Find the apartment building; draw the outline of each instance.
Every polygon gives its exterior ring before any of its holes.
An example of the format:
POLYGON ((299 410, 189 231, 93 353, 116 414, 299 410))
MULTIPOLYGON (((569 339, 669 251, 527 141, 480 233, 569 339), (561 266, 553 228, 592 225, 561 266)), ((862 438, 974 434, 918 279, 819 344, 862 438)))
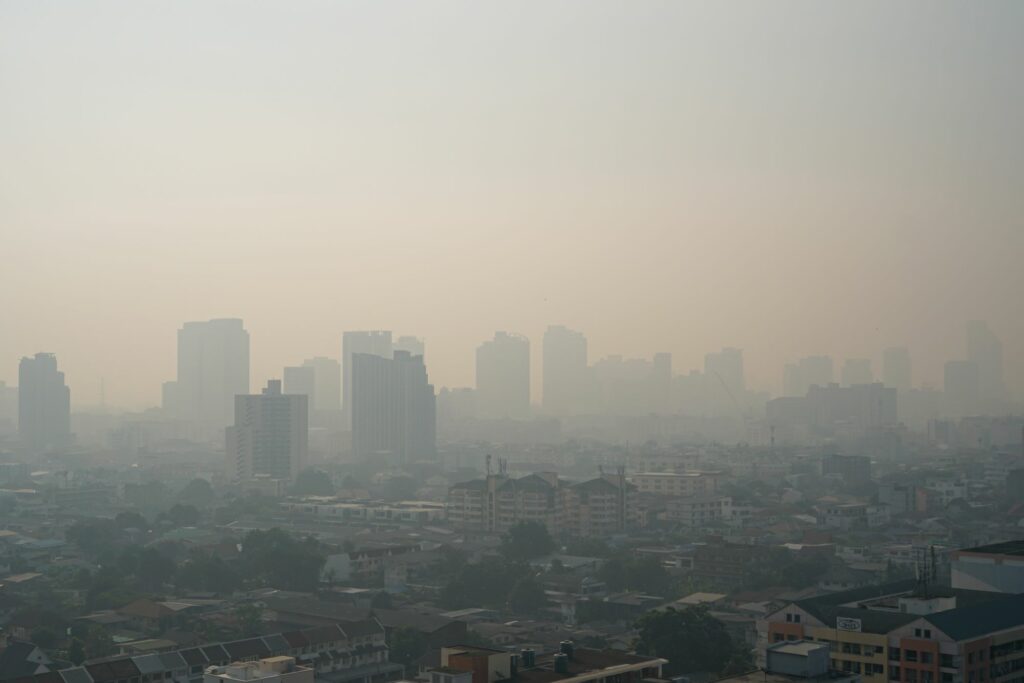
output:
POLYGON ((580 537, 602 536, 622 531, 632 525, 635 512, 635 488, 621 475, 606 475, 579 483, 573 483, 559 478, 555 473, 543 472, 515 478, 503 473, 457 484, 449 490, 447 505, 447 519, 454 528, 500 533, 520 522, 530 521, 544 524, 552 534, 564 534, 580 537))
POLYGON ((297 664, 294 657, 278 656, 247 662, 237 662, 224 666, 209 667, 204 673, 203 683, 314 683, 314 672, 312 668, 302 666, 297 664))
MULTIPOLYGON (((133 656, 112 657, 81 666, 19 679, 19 683, 212 683, 204 677, 211 668, 224 671, 233 667, 231 676, 247 674, 238 667, 246 667, 252 676, 260 672, 260 660, 270 660, 269 668, 284 666, 282 658, 293 659, 295 666, 312 670, 315 678, 329 680, 333 683, 384 683, 401 679, 404 669, 402 665, 390 662, 384 627, 376 618, 335 624, 222 643, 215 643, 174 651, 133 656), (254 668, 246 663, 257 663, 254 668)), ((297 678, 293 683, 304 683, 297 678)), ((218 678, 226 683, 230 679, 218 678)))
POLYGON ((717 472, 647 472, 634 474, 629 477, 629 481, 636 487, 639 493, 675 497, 710 496, 718 491, 721 481, 721 474, 717 472))
POLYGON ((730 521, 732 517, 732 499, 727 496, 696 496, 670 499, 666 504, 664 519, 688 528, 697 528, 718 522, 730 521))

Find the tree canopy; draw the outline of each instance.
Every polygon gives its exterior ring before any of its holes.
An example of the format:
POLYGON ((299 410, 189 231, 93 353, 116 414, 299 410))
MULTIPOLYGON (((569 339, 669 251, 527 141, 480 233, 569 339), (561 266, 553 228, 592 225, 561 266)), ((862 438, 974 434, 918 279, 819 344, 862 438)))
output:
POLYGON ((669 674, 674 675, 696 672, 719 673, 725 669, 734 656, 734 644, 724 625, 701 607, 694 607, 678 610, 671 608, 646 613, 636 624, 639 634, 635 649, 640 654, 657 656, 670 660, 667 669, 669 674))
POLYGON ((501 553, 507 558, 514 561, 525 561, 550 554, 557 547, 545 524, 533 521, 522 521, 511 527, 502 539, 501 553))

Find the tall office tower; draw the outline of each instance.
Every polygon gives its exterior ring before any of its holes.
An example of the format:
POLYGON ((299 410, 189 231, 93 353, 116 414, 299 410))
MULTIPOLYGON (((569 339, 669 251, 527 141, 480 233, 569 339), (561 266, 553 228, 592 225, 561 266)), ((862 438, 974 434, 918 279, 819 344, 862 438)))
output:
POLYGON ((341 364, 335 359, 324 357, 317 357, 303 361, 303 367, 312 368, 315 376, 315 398, 311 410, 326 412, 339 412, 341 408, 341 364))
POLYGON ((283 395, 280 380, 270 380, 261 395, 239 395, 235 396, 234 425, 226 428, 226 472, 238 483, 258 477, 293 481, 304 466, 308 455, 308 396, 303 394, 283 395))
POLYGON ((393 351, 403 351, 407 352, 412 356, 419 356, 423 357, 425 363, 425 344, 423 339, 412 336, 404 335, 397 338, 394 342, 393 347, 393 351))
POLYGON ((912 370, 910 354, 908 348, 898 347, 891 347, 884 350, 883 355, 883 384, 888 387, 894 388, 900 391, 909 391, 912 387, 912 370))
POLYGON ((342 364, 343 371, 342 382, 342 408, 346 425, 351 428, 352 424, 352 379, 353 375, 352 360, 354 354, 369 354, 383 358, 390 359, 393 353, 392 336, 391 331, 349 331, 343 333, 342 364))
POLYGON ((67 445, 70 441, 70 391, 66 385, 63 372, 59 372, 55 355, 47 353, 37 353, 33 358, 25 357, 21 359, 19 369, 18 406, 18 427, 20 442, 32 450, 47 450, 67 445))
POLYGON ((967 360, 946 362, 944 372, 944 395, 947 410, 954 416, 965 416, 974 414, 978 411, 980 396, 980 370, 975 362, 967 360))
POLYGON ((528 417, 530 406, 530 352, 528 339, 522 336, 498 331, 492 340, 485 342, 478 347, 476 354, 476 374, 477 404, 479 415, 485 418, 509 418, 522 419, 528 417))
POLYGON ((724 384, 733 395, 738 398, 746 390, 742 349, 731 348, 723 348, 720 352, 705 354, 704 371, 712 381, 724 384))
POLYGON ((230 424, 234 409, 235 395, 249 394, 250 354, 250 339, 241 319, 215 319, 203 322, 186 322, 178 332, 178 349, 177 380, 164 384, 163 397, 165 410, 176 417, 196 423, 203 423, 220 428, 230 424))
POLYGON ((356 458, 387 457, 398 464, 426 458, 433 458, 436 454, 436 401, 433 387, 429 382, 422 356, 412 356, 404 351, 396 351, 393 358, 383 358, 374 354, 355 353, 352 357, 352 453, 356 458))
POLYGON ((987 408, 996 408, 1006 397, 1003 373, 1003 355, 1002 344, 984 321, 970 321, 966 326, 967 349, 967 359, 977 365, 979 377, 979 397, 987 408))
POLYGON ((550 415, 562 416, 579 414, 584 411, 588 364, 587 353, 587 340, 583 334, 559 325, 548 327, 544 335, 542 353, 543 358, 542 399, 544 412, 550 415))
POLYGON ((870 359, 856 358, 852 358, 845 361, 841 372, 841 381, 844 386, 864 385, 874 383, 873 374, 870 359))
POLYGON ((309 397, 309 405, 311 409, 316 403, 317 392, 315 368, 303 365, 299 366, 285 367, 283 373, 283 393, 287 395, 304 395, 309 397))

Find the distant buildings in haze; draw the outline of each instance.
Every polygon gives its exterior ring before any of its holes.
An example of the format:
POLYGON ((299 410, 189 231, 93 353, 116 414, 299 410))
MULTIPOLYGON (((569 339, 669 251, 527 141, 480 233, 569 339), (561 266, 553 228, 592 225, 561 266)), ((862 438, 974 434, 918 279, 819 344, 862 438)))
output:
POLYGON ((18 408, 18 434, 23 446, 34 451, 45 451, 66 446, 71 440, 70 421, 70 391, 65 382, 64 373, 59 371, 56 356, 49 353, 38 353, 33 357, 21 358, 19 369, 18 408))
POLYGON ((177 377, 175 381, 165 383, 163 393, 163 409, 173 417, 195 423, 203 423, 219 428, 229 425, 233 416, 235 396, 248 394, 250 383, 250 339, 241 319, 215 319, 203 322, 186 322, 178 332, 177 377))
POLYGON ((390 359, 371 353, 355 353, 352 357, 351 368, 352 452, 356 458, 387 457, 398 463, 433 457, 436 453, 436 400, 433 386, 429 382, 422 356, 412 356, 406 351, 396 351, 390 359))
POLYGON ((542 389, 542 405, 545 414, 553 416, 565 416, 583 414, 586 410, 587 393, 589 376, 587 338, 581 333, 558 325, 548 327, 544 335, 542 353, 543 372, 542 389))
POLYGON ((493 339, 485 342, 478 347, 476 353, 476 409, 480 417, 491 419, 524 419, 530 415, 530 344, 526 337, 505 332, 496 332, 493 339))
POLYGON ((226 471, 233 481, 245 483, 257 478, 292 481, 305 466, 308 458, 308 396, 304 394, 283 394, 280 380, 270 380, 266 388, 259 395, 239 395, 235 397, 234 424, 226 428, 226 471))

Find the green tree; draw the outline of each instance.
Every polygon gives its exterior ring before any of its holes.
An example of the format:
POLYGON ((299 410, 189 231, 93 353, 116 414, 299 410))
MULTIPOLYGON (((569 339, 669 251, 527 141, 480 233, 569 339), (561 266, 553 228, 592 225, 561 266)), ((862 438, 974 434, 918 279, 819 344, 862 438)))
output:
POLYGON ((234 609, 234 618, 238 628, 240 637, 249 637, 257 635, 261 632, 262 624, 263 609, 255 604, 250 603, 240 605, 234 609))
POLYGON ((502 539, 501 553, 510 560, 519 561, 532 559, 550 554, 557 547, 545 524, 533 521, 522 521, 511 527, 502 539))
POLYGON ((517 582, 509 595, 509 606, 513 612, 526 615, 534 615, 541 611, 548 603, 543 587, 534 576, 526 576, 517 582))
POLYGON ((73 665, 78 666, 86 659, 86 655, 83 642, 75 637, 71 642, 67 651, 67 658, 73 665))
POLYGON ((257 582, 282 589, 309 592, 317 589, 322 568, 326 560, 326 555, 319 543, 311 537, 297 539, 277 527, 266 531, 258 530, 250 532, 244 537, 239 565, 244 568, 247 577, 257 582))
POLYGON ((669 675, 676 675, 697 672, 719 673, 725 669, 734 654, 733 642, 723 624, 712 616, 703 607, 691 607, 680 610, 671 608, 647 613, 636 624, 639 635, 636 645, 637 654, 662 657, 670 661, 667 667, 669 675))
POLYGON ((115 650, 114 642, 108 632, 101 626, 93 624, 88 627, 84 640, 84 651, 87 659, 94 659, 107 656, 113 654, 115 650))
POLYGON ((425 634, 420 631, 406 627, 398 627, 392 631, 389 637, 390 659, 405 666, 408 674, 415 663, 426 653, 429 643, 425 634))
POLYGON ((201 514, 197 508, 193 505, 184 505, 179 503, 174 505, 168 510, 159 514, 157 518, 157 522, 165 524, 173 528, 192 527, 198 525, 201 519, 201 514))
POLYGON ((307 495, 330 496, 335 494, 335 488, 329 475, 325 472, 321 470, 313 468, 307 468, 299 473, 292 488, 292 493, 299 495, 307 495))
POLYGON ((178 498, 180 502, 202 508, 210 507, 216 500, 216 495, 210 483, 204 479, 196 478, 190 481, 179 494, 178 498))
POLYGON ((58 635, 52 629, 45 627, 41 627, 32 631, 30 638, 31 642, 43 650, 50 650, 55 646, 58 640, 58 635))

